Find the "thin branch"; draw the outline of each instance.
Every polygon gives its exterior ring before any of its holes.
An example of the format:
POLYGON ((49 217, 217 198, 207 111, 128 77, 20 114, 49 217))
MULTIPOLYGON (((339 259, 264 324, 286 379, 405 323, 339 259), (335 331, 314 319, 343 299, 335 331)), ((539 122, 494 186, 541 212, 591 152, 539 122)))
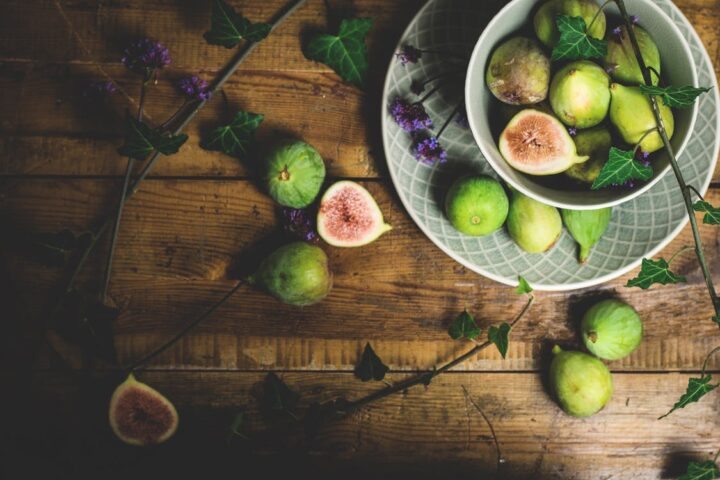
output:
POLYGON ((671 265, 674 259, 678 256, 686 251, 695 248, 692 246, 687 245, 682 247, 681 247, 678 251, 674 253, 668 261, 668 265, 671 265))
POLYGON ((461 109, 464 104, 464 98, 454 109, 438 132, 436 138, 439 140, 441 136, 452 121, 456 115, 460 112, 461 109))
POLYGON ((706 369, 710 359, 716 352, 720 351, 720 347, 715 347, 706 357, 703 364, 702 370, 701 377, 705 376, 706 369))
POLYGON ((491 432, 492 438, 494 442, 496 450, 497 460, 497 467, 498 471, 503 463, 505 463, 505 459, 502 457, 500 445, 495 431, 493 425, 487 416, 477 403, 473 400, 465 386, 461 385, 466 398, 481 415, 488 426, 491 432))
POLYGON ((704 197, 700 193, 695 187, 691 185, 687 185, 686 188, 690 190, 696 194, 698 198, 702 201, 704 201, 704 197))

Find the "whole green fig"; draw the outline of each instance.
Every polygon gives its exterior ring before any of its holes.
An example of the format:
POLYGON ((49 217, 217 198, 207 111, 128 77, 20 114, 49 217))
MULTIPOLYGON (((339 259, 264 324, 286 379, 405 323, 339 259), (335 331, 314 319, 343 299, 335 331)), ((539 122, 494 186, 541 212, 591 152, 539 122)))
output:
POLYGON ((565 225, 571 235, 580 246, 579 255, 579 263, 585 263, 589 256, 590 250, 600 239, 607 229, 612 215, 612 208, 606 208, 591 210, 574 210, 562 209, 562 217, 565 225))
POLYGON ((264 179, 270 196, 278 203, 283 206, 293 208, 304 208, 313 203, 319 192, 325 178, 326 171, 322 157, 313 147, 303 141, 296 141, 276 147, 265 161, 264 179))
POLYGON ((508 214, 509 204, 507 196, 501 184, 495 179, 485 175, 464 176, 455 181, 448 192, 445 199, 445 211, 453 227, 462 233, 474 236, 483 236, 494 232, 503 226, 508 214))
POLYGON ((582 60, 567 64, 554 75, 550 88, 549 99, 553 110, 559 119, 568 126, 579 128, 587 128, 595 126, 602 122, 607 115, 611 98, 609 87, 610 83, 610 77, 601 67, 590 61, 582 60))
POLYGON ((536 13, 534 20, 534 27, 536 34, 542 43, 549 48, 554 47, 559 38, 559 32, 556 25, 556 19, 558 15, 566 15, 572 17, 582 17, 588 28, 588 33, 592 38, 601 39, 605 36, 606 26, 606 18, 597 3, 591 0, 550 0, 541 6, 536 13))
POLYGON ((612 145, 612 136, 609 130, 602 126, 596 127, 578 132, 574 138, 578 155, 591 157, 587 161, 580 163, 574 165, 564 172, 565 174, 576 180, 587 183, 593 183, 598 177, 600 172, 608 159, 609 151, 612 145))
MULTIPOLYGON (((610 89, 612 98, 610 108, 610 122, 615 126, 625 142, 630 145, 634 145, 640 142, 640 148, 644 151, 651 153, 663 148, 662 139, 657 131, 650 131, 658 127, 654 116, 650 99, 643 94, 638 87, 628 87, 614 82, 610 89)), ((672 138, 674 131, 674 118, 671 108, 665 105, 661 97, 656 97, 668 138, 672 138)))
POLYGON ((537 42, 529 38, 521 37, 514 37, 501 44, 493 53, 489 62, 486 74, 486 82, 490 90, 496 98, 505 103, 513 105, 524 105, 533 104, 543 101, 547 96, 550 78, 550 60, 537 42))
POLYGON ((607 360, 618 360, 631 354, 640 344, 643 334, 643 325, 639 315, 633 307, 619 300, 609 299, 598 303, 588 310, 582 319, 581 326, 583 340, 589 351, 598 357, 607 360))
MULTIPOLYGON (((626 26, 622 25, 620 29, 620 33, 609 36, 607 53, 604 59, 605 67, 615 81, 627 84, 636 85, 645 84, 644 79, 633 48, 626 26)), ((657 86, 659 80, 658 75, 661 71, 660 55, 657 46, 651 36, 642 28, 634 25, 633 29, 638 42, 643 59, 647 67, 654 69, 657 73, 651 73, 652 83, 657 86)))
POLYGON ((529 253, 542 253, 554 246, 562 232, 562 221, 558 210, 554 207, 543 204, 515 190, 511 200, 507 222, 508 232, 519 247, 529 253))
POLYGON ((550 368, 550 382, 553 390, 561 407, 567 414, 577 417, 587 417, 596 413, 604 407, 611 398, 613 391, 613 385, 610 372, 602 361, 590 355, 575 351, 564 351, 556 345, 553 349, 554 356, 550 368))
POLYGON ((279 248, 262 261, 256 273, 248 279, 249 283, 257 285, 285 304, 302 306, 314 304, 325 298, 331 290, 333 277, 329 267, 328 257, 321 248, 304 242, 294 242, 279 248))

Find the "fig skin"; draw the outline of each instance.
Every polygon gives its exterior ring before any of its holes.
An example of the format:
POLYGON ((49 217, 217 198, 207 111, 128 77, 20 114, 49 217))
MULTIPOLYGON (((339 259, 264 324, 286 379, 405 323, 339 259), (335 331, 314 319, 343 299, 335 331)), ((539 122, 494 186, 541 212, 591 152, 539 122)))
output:
MULTIPOLYGON (((610 108, 610 120, 626 143, 635 146, 648 131, 657 127, 650 100, 647 96, 640 92, 639 87, 628 87, 614 82, 610 89, 612 97, 610 108)), ((665 125, 668 138, 672 138, 674 131, 674 117, 671 108, 665 105, 661 97, 656 97, 661 116, 665 125)), ((653 131, 644 137, 640 145, 641 150, 651 153, 659 150, 664 147, 661 136, 657 131, 653 131)))
POLYGON ((512 195, 507 221, 508 232, 520 248, 529 253, 543 253, 554 246, 562 233, 562 222, 560 214, 555 207, 549 206, 535 200, 515 190, 512 195))
POLYGON ((575 164, 564 173, 574 179, 582 182, 592 184, 597 178, 600 172, 608 159, 610 149, 612 145, 612 136, 609 130, 602 126, 592 128, 578 132, 573 139, 576 146, 578 155, 589 156, 588 160, 582 163, 575 164))
POLYGON ((554 356, 550 368, 550 384, 559 404, 565 413, 577 417, 588 417, 600 411, 608 402, 612 396, 613 390, 613 384, 610 372, 602 361, 585 353, 574 351, 564 351, 556 345, 553 349, 554 356))
POLYGON ((113 392, 109 408, 109 420, 112 430, 119 439, 128 444, 138 446, 145 446, 163 443, 173 436, 177 429, 179 421, 177 412, 173 404, 155 389, 135 379, 132 373, 113 392))
POLYGON ((581 325, 582 338, 587 349, 599 358, 607 360, 617 360, 627 357, 638 347, 642 340, 643 334, 643 324, 639 315, 633 307, 621 301, 614 299, 600 301, 587 311, 582 320, 581 325))
POLYGON ((323 159, 313 147, 301 141, 282 144, 275 148, 265 160, 265 166, 264 179, 268 193, 280 205, 291 208, 304 208, 313 203, 319 193, 325 178, 326 171, 323 159))
POLYGON ((603 208, 592 210, 575 210, 563 209, 562 214, 563 222, 571 235, 579 245, 579 263, 586 263, 590 253, 591 248, 598 242, 607 229, 612 216, 612 208, 603 208))
POLYGON ((294 242, 279 248, 262 261, 256 273, 247 279, 249 283, 259 286, 280 301, 286 304, 300 306, 312 305, 321 301, 329 294, 333 283, 333 276, 329 266, 328 257, 321 248, 304 242, 294 242))
POLYGON ((559 15, 566 15, 572 17, 582 17, 589 28, 587 33, 592 37, 598 39, 604 38, 606 29, 606 18, 604 12, 600 11, 599 7, 593 0, 550 0, 541 6, 536 13, 533 21, 535 32, 541 42, 548 48, 553 48, 559 39, 559 32, 556 25, 556 17, 559 15), (592 25, 593 19, 599 10, 600 12, 592 25))
MULTIPOLYGON (((608 51, 604 59, 604 64, 613 79, 619 83, 634 85, 646 84, 636 58, 626 26, 621 25, 621 35, 611 35, 608 39, 608 51)), ((656 72, 661 73, 660 55, 656 44, 648 32, 638 26, 634 26, 633 30, 637 38, 642 57, 647 67, 652 67, 656 72)), ((658 76, 651 71, 652 84, 656 86, 659 82, 658 76)))
POLYGON ((455 229, 462 233, 473 236, 483 236, 491 234, 501 228, 507 218, 509 207, 509 203, 507 195, 501 184, 493 178, 485 175, 475 175, 458 178, 452 185, 445 198, 445 210, 448 218, 455 229))
POLYGON ((551 83, 549 96, 552 109, 560 120, 568 126, 584 129, 596 126, 604 120, 608 112, 611 100, 610 89, 610 77, 601 67, 590 61, 583 60, 569 63, 555 74, 551 83))
POLYGON ((502 102, 513 105, 526 105, 538 103, 546 99, 550 80, 550 60, 536 41, 525 37, 514 37, 501 44, 493 53, 488 64, 486 75, 486 83, 493 95, 502 102))

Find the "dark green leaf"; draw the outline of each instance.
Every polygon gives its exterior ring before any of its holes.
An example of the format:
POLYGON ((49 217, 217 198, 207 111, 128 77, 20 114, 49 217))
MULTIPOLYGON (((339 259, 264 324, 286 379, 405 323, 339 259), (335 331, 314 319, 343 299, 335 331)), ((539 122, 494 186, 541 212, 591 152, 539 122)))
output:
POLYGON ((654 284, 660 284, 665 285, 669 284, 684 283, 687 281, 685 277, 674 273, 669 270, 669 264, 662 258, 656 261, 644 258, 641 265, 641 271, 637 277, 632 279, 627 282, 626 287, 638 287, 645 290, 654 284))
POLYGON ((597 58, 603 58, 607 53, 608 46, 607 41, 593 38, 587 34, 587 27, 583 17, 573 17, 565 15, 558 15, 556 21, 557 26, 560 33, 560 38, 553 50, 551 58, 553 61, 560 60, 573 60, 597 58))
POLYGON ((650 166, 646 166, 635 160, 633 151, 624 151, 615 147, 611 147, 608 160, 603 167, 591 188, 594 190, 613 185, 621 185, 630 180, 647 180, 651 178, 653 174, 653 170, 650 166))
POLYGON ((720 224, 720 209, 713 206, 709 203, 705 201, 698 201, 693 204, 693 209, 697 212, 704 212, 703 223, 711 225, 716 225, 720 224))
POLYGON ((710 480, 720 478, 720 471, 717 466, 713 461, 708 460, 704 462, 690 462, 686 473, 679 477, 679 480, 710 480))
POLYGON ((389 369, 376 354, 368 342, 367 343, 360 361, 355 370, 355 375, 364 382, 372 380, 379 381, 384 379, 385 375, 389 369))
POLYGON ((482 330, 477 324, 473 316, 469 314, 467 310, 466 310, 459 314, 449 327, 448 332, 449 336, 455 340, 466 338, 464 339, 472 340, 479 336, 482 330))
POLYGON ((507 323, 502 323, 499 327, 491 326, 488 332, 488 340, 496 345, 503 358, 507 357, 506 356, 509 344, 509 334, 511 330, 511 326, 507 323))
POLYGON ((155 150, 165 155, 170 155, 175 154, 188 138, 185 134, 174 135, 164 134, 157 130, 153 129, 141 121, 137 120, 131 116, 127 114, 126 123, 126 129, 125 144, 118 149, 118 153, 122 155, 128 156, 140 161, 144 160, 155 150))
POLYGON ((308 59, 320 62, 329 66, 344 80, 355 85, 360 88, 364 88, 368 67, 367 50, 364 39, 372 26, 372 19, 368 18, 342 20, 338 35, 321 34, 312 38, 305 49, 305 55, 308 59))
POLYGON ((264 23, 252 23, 247 19, 236 12, 234 8, 223 0, 214 0, 212 8, 211 26, 211 30, 204 33, 204 37, 208 43, 222 46, 226 48, 231 48, 235 46, 243 39, 255 42, 262 40, 271 32, 271 25, 264 23))
POLYGON ((706 394, 718 387, 718 384, 710 384, 711 379, 711 375, 706 375, 700 378, 690 378, 688 384, 687 390, 669 412, 659 418, 661 419, 666 417, 678 409, 683 408, 689 404, 689 403, 696 402, 706 394))
POLYGON ((300 394, 292 390, 273 372, 269 372, 265 378, 263 385, 263 394, 261 402, 261 410, 265 415, 280 414, 286 414, 292 417, 295 417, 294 413, 300 398, 300 394))
POLYGON ((263 115, 243 111, 239 111, 230 124, 219 127, 213 130, 206 139, 204 139, 201 145, 205 150, 221 151, 229 155, 235 156, 239 158, 246 154, 249 147, 254 141, 254 135, 255 131, 260 125, 264 119, 263 115))
POLYGON ((518 278, 518 286, 516 290, 516 293, 521 295, 523 294, 527 294, 532 293, 533 289, 529 283, 528 283, 524 277, 520 276, 518 278))
POLYGON ((692 106, 698 96, 709 91, 711 88, 698 88, 690 86, 684 86, 678 87, 672 86, 662 87, 656 86, 640 85, 641 92, 647 95, 657 96, 661 96, 665 105, 671 107, 684 108, 692 106))

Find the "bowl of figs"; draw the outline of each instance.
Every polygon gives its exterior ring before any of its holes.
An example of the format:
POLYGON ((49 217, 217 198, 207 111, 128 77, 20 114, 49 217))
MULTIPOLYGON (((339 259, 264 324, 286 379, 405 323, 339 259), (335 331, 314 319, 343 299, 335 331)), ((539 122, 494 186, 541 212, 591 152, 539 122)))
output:
POLYGON ((511 187, 543 203, 560 208, 583 210, 614 206, 630 200, 647 191, 671 169, 670 157, 656 120, 655 107, 662 120, 663 131, 680 163, 697 116, 697 103, 689 108, 672 108, 659 95, 654 108, 646 86, 698 85, 697 73, 689 46, 674 22, 651 0, 624 0, 622 12, 616 1, 600 2, 593 0, 512 0, 490 21, 477 42, 469 63, 465 89, 465 99, 470 127, 484 157, 500 177, 511 187), (638 173, 628 177, 620 168, 638 168, 638 173), (626 163, 608 161, 620 155, 626 163), (641 69, 638 54, 642 57, 645 69, 641 69))

